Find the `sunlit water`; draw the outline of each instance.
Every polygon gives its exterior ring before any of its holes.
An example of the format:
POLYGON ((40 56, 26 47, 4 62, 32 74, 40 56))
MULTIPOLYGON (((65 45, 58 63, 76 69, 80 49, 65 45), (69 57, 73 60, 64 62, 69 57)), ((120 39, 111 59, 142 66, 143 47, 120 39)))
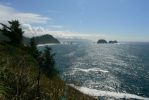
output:
POLYGON ((55 58, 57 63, 57 68, 58 68, 63 79, 69 84, 73 84, 77 86, 84 87, 91 89, 94 89, 102 91, 109 91, 110 93, 117 92, 123 93, 134 94, 143 97, 149 97, 149 43, 133 43, 111 44, 90 44, 81 43, 77 44, 53 45, 51 46, 56 54, 55 58))

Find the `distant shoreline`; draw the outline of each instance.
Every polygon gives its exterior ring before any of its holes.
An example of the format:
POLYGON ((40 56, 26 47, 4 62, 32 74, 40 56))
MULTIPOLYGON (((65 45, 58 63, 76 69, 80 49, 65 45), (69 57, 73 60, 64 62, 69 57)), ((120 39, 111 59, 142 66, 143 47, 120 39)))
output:
POLYGON ((57 43, 47 43, 45 44, 39 44, 36 46, 46 46, 57 45, 61 45, 57 43))

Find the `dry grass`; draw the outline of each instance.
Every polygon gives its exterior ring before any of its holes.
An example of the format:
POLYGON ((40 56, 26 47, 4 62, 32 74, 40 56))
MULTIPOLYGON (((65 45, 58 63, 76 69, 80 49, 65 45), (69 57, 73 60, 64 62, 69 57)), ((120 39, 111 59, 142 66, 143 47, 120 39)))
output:
POLYGON ((42 76, 41 78, 41 84, 40 82, 41 87, 45 88, 44 89, 46 88, 47 90, 46 91, 49 96, 50 94, 51 99, 54 100, 64 100, 62 99, 67 100, 97 100, 97 99, 88 95, 84 94, 72 87, 65 84, 66 83, 57 76, 54 77, 49 80, 49 79, 46 78, 48 77, 42 76))
MULTIPOLYGON (((36 80, 38 72, 37 73, 38 67, 38 65, 36 61, 29 55, 25 52, 19 49, 6 45, 0 45, 0 62, 3 63, 3 62, 5 63, 1 65, 0 68, 1 69, 5 67, 6 67, 15 74, 13 75, 15 75, 22 70, 24 74, 22 75, 25 75, 29 82, 31 85, 31 83, 36 85, 36 80), (20 60, 21 61, 24 61, 20 63, 22 64, 19 64, 20 60), (22 68, 23 66, 23 69, 22 68)), ((55 76, 51 78, 46 77, 44 74, 45 73, 42 73, 40 79, 40 88, 41 98, 44 98, 44 100, 96 100, 95 98, 84 94, 74 88, 67 85, 66 84, 59 76, 55 76)), ((28 95, 32 96, 34 92, 32 92, 28 95)), ((31 89, 30 86, 29 88, 31 89)), ((26 91, 25 93, 27 93, 26 91)), ((25 100, 27 100, 26 98, 25 100)), ((15 86, 15 83, 14 84, 15 86)))

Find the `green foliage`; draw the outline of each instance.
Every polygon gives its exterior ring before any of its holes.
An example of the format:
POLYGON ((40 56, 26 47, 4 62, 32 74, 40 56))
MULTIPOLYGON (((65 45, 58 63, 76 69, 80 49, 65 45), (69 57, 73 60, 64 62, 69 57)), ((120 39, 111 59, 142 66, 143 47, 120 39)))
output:
POLYGON ((55 63, 54 57, 55 55, 55 53, 53 53, 51 48, 47 46, 46 46, 44 51, 45 63, 47 65, 54 67, 55 63))
POLYGON ((37 48, 35 41, 35 38, 34 37, 30 39, 29 52, 35 59, 39 59, 38 58, 40 54, 40 53, 37 48))
MULTIPOLYGON (((24 51, 21 49, 11 46, 7 44, 1 45, 0 43, 0 100, 62 100, 60 99, 65 98, 68 100, 79 100, 80 97, 81 99, 82 100, 97 100, 93 98, 82 93, 78 91, 73 88, 67 86, 63 80, 61 80, 59 76, 55 75, 49 79, 49 77, 47 77, 43 71, 41 73, 39 85, 40 89, 40 92, 38 89, 38 82, 37 78, 38 76, 38 72, 39 64, 36 59, 35 59, 25 51, 24 51), (68 95, 65 95, 65 93, 68 93, 68 95), (40 97, 37 95, 40 94, 40 97)), ((49 50, 50 52, 50 54, 54 55, 51 50, 47 49, 44 50, 49 54, 49 50)), ((49 55, 47 58, 50 57, 49 55)))
POLYGON ((2 30, 1 28, 0 30, 4 36, 9 37, 7 38, 11 41, 9 43, 13 45, 17 46, 22 44, 23 35, 24 31, 23 33, 21 26, 20 28, 20 24, 19 21, 15 20, 11 21, 8 21, 9 25, 8 27, 7 25, 0 23, 3 27, 2 26, 2 30))
POLYGON ((37 62, 31 56, 27 54, 23 51, 20 49, 15 48, 7 45, 3 46, 0 46, 0 88, 1 86, 0 92, 1 90, 0 95, 1 95, 0 99, 5 98, 4 100, 20 100, 21 97, 22 99, 23 100, 33 100, 28 98, 34 98, 36 97, 35 90, 37 90, 37 73, 38 71, 36 67, 34 66, 38 66, 37 62), (28 99, 23 99, 23 98, 27 98, 28 99))
POLYGON ((40 59, 41 69, 43 72, 44 73, 48 76, 51 77, 54 75, 55 75, 59 72, 55 69, 55 60, 54 59, 55 53, 53 53, 52 49, 50 47, 46 46, 44 51, 40 59))
POLYGON ((6 36, 9 38, 10 42, 6 43, 7 42, 0 43, 0 100, 61 100, 63 97, 70 100, 76 100, 76 96, 80 97, 83 100, 96 100, 92 98, 83 94, 72 88, 67 86, 64 81, 60 79, 61 78, 57 75, 57 71, 55 68, 55 61, 54 57, 55 55, 50 47, 45 47, 45 49, 43 53, 39 52, 36 46, 35 40, 33 37, 31 40, 29 46, 23 46, 22 43, 22 36, 23 32, 18 21, 9 21, 10 27, 7 26, 3 24, 1 24, 3 27, 0 31, 6 36), (65 93, 69 93, 69 95, 65 95, 65 93))

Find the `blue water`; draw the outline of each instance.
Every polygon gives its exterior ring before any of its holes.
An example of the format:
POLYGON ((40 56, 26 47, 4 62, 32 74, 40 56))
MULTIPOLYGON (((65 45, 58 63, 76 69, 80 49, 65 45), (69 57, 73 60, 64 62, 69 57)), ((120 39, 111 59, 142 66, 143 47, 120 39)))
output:
POLYGON ((67 44, 55 45, 51 46, 56 54, 55 58, 57 63, 57 68, 58 68, 63 79, 68 83, 90 88, 99 90, 117 92, 128 93, 138 95, 138 96, 149 97, 149 43, 131 43, 109 44, 105 44, 83 43, 79 43, 77 44, 67 44))

